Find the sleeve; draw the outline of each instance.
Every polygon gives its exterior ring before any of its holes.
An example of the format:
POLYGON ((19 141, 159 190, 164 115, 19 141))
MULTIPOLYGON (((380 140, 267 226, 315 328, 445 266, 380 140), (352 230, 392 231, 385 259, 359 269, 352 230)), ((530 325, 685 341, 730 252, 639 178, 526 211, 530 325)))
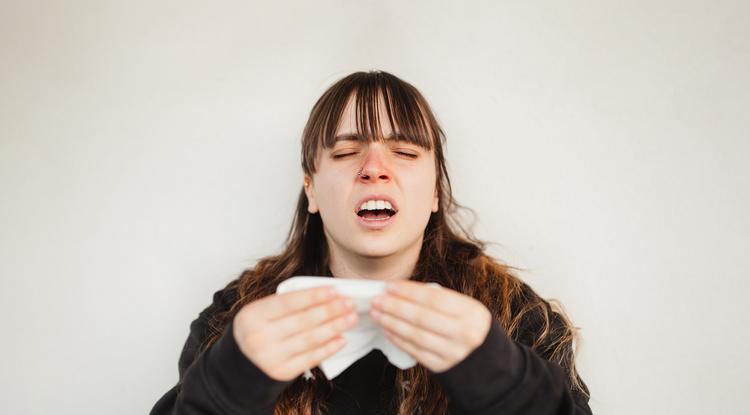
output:
POLYGON ((214 293, 214 302, 199 315, 190 325, 190 332, 178 361, 179 377, 178 383, 161 397, 151 410, 150 415, 159 415, 260 414, 273 414, 276 399, 290 382, 281 382, 269 377, 242 354, 233 335, 232 322, 228 324, 219 340, 203 352, 199 350, 209 333, 208 321, 213 314, 223 308, 228 308, 226 289, 214 293))
POLYGON ((575 415, 592 414, 587 398, 583 395, 571 392, 565 372, 561 366, 542 357, 525 344, 517 342, 508 336, 495 319, 483 343, 458 364, 445 371, 434 374, 449 396, 449 410, 452 415, 485 415, 502 413, 508 415, 575 415))

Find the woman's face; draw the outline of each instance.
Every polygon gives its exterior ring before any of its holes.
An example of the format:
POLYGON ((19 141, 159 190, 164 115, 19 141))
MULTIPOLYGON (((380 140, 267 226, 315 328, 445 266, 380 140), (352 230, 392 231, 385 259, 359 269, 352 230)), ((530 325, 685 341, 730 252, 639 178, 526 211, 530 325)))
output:
MULTIPOLYGON (((316 165, 318 170, 311 178, 305 176, 305 189, 308 199, 310 213, 320 213, 329 247, 342 255, 356 255, 373 258, 384 257, 413 248, 418 252, 421 246, 423 235, 431 213, 438 210, 438 202, 434 151, 394 138, 383 142, 370 142, 366 140, 347 140, 346 136, 357 135, 354 101, 351 97, 342 115, 336 134, 339 138, 333 148, 320 150, 316 165), (388 215, 369 213, 363 217, 357 214, 363 202, 370 200, 390 201, 397 213, 386 220, 376 220, 388 215)), ((392 137, 394 132, 388 122, 384 105, 381 97, 379 113, 381 121, 380 128, 385 138, 392 137)))

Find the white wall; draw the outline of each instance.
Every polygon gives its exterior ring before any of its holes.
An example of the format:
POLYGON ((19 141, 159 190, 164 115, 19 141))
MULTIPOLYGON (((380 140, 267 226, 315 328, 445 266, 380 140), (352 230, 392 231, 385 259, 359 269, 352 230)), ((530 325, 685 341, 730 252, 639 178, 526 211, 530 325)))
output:
POLYGON ((521 275, 543 296, 561 300, 583 333, 577 364, 593 395, 591 406, 596 414, 746 414, 750 347, 744 278, 750 265, 750 170, 746 163, 750 149, 750 5, 747 1, 513 2, 378 1, 252 2, 55 2, 3 1, 0 10, 0 311, 5 317, 0 353, 0 403, 4 413, 144 414, 177 380, 177 359, 191 322, 210 301, 212 293, 263 256, 277 252, 288 229, 302 176, 299 164, 299 136, 312 104, 329 84, 355 70, 383 69, 417 85, 432 104, 447 133, 449 166, 458 200, 478 211, 477 235, 495 243, 491 252, 528 271, 521 275))

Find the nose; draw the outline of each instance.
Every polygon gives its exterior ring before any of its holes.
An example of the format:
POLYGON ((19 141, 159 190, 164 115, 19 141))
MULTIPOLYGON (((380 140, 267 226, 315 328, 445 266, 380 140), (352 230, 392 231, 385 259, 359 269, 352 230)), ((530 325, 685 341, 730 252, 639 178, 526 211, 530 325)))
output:
POLYGON ((381 181, 385 182, 390 181, 391 175, 388 168, 379 143, 371 143, 367 151, 367 154, 365 160, 358 177, 359 181, 364 183, 381 181))

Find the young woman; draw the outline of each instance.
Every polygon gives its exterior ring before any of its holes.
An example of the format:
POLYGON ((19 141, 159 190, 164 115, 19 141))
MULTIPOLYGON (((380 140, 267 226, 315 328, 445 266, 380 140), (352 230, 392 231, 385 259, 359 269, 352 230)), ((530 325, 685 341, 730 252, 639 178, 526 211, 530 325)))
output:
POLYGON ((179 382, 158 401, 150 414, 590 414, 588 389, 576 371, 573 344, 577 331, 559 305, 555 308, 511 272, 514 268, 496 261, 484 252, 485 244, 473 237, 455 217, 459 204, 453 199, 443 152, 445 137, 424 97, 412 85, 387 72, 355 72, 332 85, 314 105, 302 136, 302 166, 304 177, 294 220, 282 253, 264 258, 214 294, 213 301, 190 326, 190 333, 179 360, 179 382), (389 339, 419 363, 404 371, 390 364, 380 350, 374 350, 329 381, 317 365, 344 346, 343 332, 356 325, 357 316, 350 302, 324 287, 274 294, 279 283, 297 274, 387 281, 387 293, 374 300, 370 315, 384 330, 389 339), (375 210, 359 209, 367 201, 375 201, 375 210), (301 376, 309 368, 313 378, 301 376))

